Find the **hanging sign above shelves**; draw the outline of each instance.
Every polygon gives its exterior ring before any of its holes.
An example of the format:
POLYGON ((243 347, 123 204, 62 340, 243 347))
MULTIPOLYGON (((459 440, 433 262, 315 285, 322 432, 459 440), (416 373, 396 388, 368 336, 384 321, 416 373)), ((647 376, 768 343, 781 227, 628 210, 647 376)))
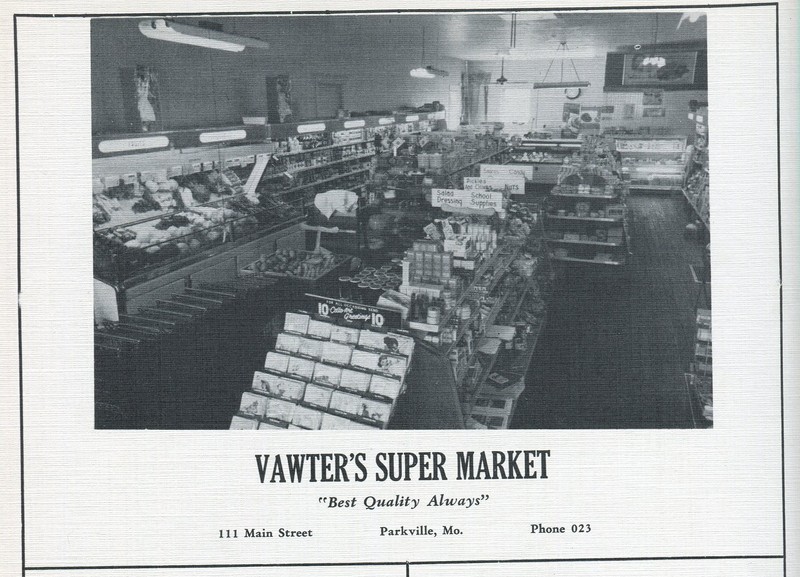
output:
POLYGON ((533 180, 533 165, 506 165, 480 164, 480 176, 484 178, 509 177, 522 177, 526 180, 533 180))

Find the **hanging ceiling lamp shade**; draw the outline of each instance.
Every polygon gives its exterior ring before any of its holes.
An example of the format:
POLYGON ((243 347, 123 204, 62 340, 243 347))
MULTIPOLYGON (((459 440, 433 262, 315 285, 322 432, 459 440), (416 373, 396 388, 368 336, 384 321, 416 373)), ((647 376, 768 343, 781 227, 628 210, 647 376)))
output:
POLYGON ((508 80, 504 75, 504 59, 505 58, 501 59, 501 75, 496 79, 496 83, 500 85, 501 85, 505 84, 508 80))
POLYGON ((139 21, 139 31, 148 38, 232 52, 242 52, 246 47, 267 50, 270 43, 256 39, 240 36, 206 28, 202 28, 161 19, 139 21))
POLYGON ((564 60, 567 56, 569 49, 566 41, 562 41, 557 49, 554 57, 551 61, 541 82, 534 82, 533 89, 565 88, 581 88, 590 86, 589 81, 582 81, 579 76, 573 60, 570 56, 569 60, 576 78, 574 81, 564 81, 564 60), (547 82, 547 78, 554 62, 560 56, 559 51, 564 52, 561 62, 561 73, 559 82, 547 82))
MULTIPOLYGON (((516 47, 517 14, 513 13, 511 14, 510 37, 509 49, 502 51, 506 52, 510 55, 512 54, 516 47)), ((496 84, 503 85, 509 80, 504 75, 504 56, 501 60, 501 75, 496 80, 496 84)))

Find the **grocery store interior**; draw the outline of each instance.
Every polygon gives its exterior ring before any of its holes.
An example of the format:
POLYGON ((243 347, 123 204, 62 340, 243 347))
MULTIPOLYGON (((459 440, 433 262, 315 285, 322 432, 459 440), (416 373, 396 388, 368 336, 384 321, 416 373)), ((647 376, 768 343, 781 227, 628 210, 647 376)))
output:
POLYGON ((706 16, 703 12, 661 11, 540 11, 92 18, 91 24, 91 77, 96 429, 617 429, 706 428, 713 424, 706 16))

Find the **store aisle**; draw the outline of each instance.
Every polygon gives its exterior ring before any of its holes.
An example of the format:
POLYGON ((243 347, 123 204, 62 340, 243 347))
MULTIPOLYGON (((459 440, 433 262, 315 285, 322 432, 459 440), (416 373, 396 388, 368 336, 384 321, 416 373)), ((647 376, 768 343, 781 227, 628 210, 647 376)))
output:
POLYGON ((692 351, 694 328, 694 305, 698 287, 693 281, 689 265, 702 263, 702 244, 684 237, 686 207, 682 197, 632 196, 627 203, 632 212, 631 241, 634 254, 626 268, 611 275, 608 270, 582 269, 571 271, 556 283, 549 306, 548 321, 527 377, 527 388, 520 399, 513 424, 514 428, 684 428, 693 426, 683 377, 692 351))

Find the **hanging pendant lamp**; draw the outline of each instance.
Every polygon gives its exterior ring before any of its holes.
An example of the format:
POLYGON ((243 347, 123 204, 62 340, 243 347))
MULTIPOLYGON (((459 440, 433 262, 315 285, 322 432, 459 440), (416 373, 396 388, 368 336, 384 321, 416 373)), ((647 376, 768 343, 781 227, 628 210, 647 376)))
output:
POLYGON ((567 56, 569 49, 566 41, 562 41, 557 49, 554 57, 551 61, 541 82, 534 82, 533 89, 565 88, 563 89, 574 88, 581 88, 590 86, 589 81, 582 81, 579 76, 573 60, 571 57, 569 59, 576 77, 576 81, 564 81, 564 60, 567 56), (559 82, 547 82, 547 78, 553 64, 562 50, 564 54, 561 59, 561 73, 559 82))
POLYGON ((508 79, 504 77, 504 59, 505 58, 501 59, 501 75, 496 79, 496 83, 500 85, 501 85, 505 84, 508 80, 508 79))

